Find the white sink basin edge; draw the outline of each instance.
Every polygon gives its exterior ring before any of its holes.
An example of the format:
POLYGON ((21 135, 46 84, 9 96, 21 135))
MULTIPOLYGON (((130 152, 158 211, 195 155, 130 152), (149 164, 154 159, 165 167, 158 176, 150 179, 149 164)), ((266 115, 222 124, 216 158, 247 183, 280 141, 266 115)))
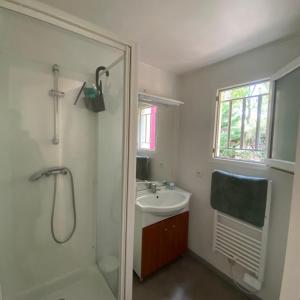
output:
POLYGON ((156 193, 150 191, 146 191, 137 194, 136 204, 136 208, 143 212, 152 214, 158 216, 167 216, 174 215, 189 206, 189 201, 192 194, 181 189, 177 188, 174 190, 164 188, 156 193))

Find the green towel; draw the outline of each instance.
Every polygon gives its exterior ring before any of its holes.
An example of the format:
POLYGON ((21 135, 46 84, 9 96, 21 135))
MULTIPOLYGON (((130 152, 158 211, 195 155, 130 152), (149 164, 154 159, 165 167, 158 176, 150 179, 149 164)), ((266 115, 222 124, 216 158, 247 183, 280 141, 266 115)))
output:
POLYGON ((258 227, 262 227, 264 224, 265 213, 267 198, 268 180, 264 178, 242 176, 221 171, 216 171, 212 173, 211 194, 211 206, 215 209, 226 214, 258 227))

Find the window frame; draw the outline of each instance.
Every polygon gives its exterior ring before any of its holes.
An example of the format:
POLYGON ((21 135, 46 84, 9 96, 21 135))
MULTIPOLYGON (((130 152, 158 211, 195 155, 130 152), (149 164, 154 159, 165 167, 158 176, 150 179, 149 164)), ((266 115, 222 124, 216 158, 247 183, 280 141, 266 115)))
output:
POLYGON ((137 148, 139 152, 146 153, 155 153, 157 150, 157 120, 158 106, 156 105, 150 105, 147 103, 142 103, 149 106, 147 107, 151 108, 152 106, 156 106, 155 121, 155 125, 156 129, 155 134, 155 149, 153 150, 141 147, 141 110, 147 108, 145 107, 138 107, 138 116, 137 141, 137 148))
MULTIPOLYGON (((213 160, 225 161, 257 165, 261 165, 265 166, 269 158, 270 146, 270 140, 272 121, 273 99, 273 92, 274 84, 272 78, 264 78, 262 79, 256 80, 240 84, 233 85, 217 89, 216 96, 215 116, 214 121, 213 139, 212 156, 213 160), (263 83, 264 82, 269 82, 269 102, 267 119, 266 126, 266 147, 265 149, 266 157, 264 160, 258 161, 247 159, 229 158, 218 155, 219 144, 220 120, 221 101, 220 96, 221 92, 232 89, 238 88, 255 84, 263 83)), ((243 97, 234 99, 230 99, 231 102, 238 99, 242 99, 249 98, 250 97, 243 97)), ((268 94, 263 94, 256 97, 262 96, 261 97, 268 94)), ((256 96, 249 96, 254 97, 256 96)))
POLYGON ((275 119, 276 101, 276 96, 275 92, 276 86, 276 81, 280 79, 299 68, 300 68, 300 56, 299 56, 293 60, 289 63, 281 68, 270 77, 271 85, 272 83, 271 96, 271 122, 269 130, 270 130, 269 135, 269 150, 267 162, 268 166, 275 169, 285 172, 289 174, 294 174, 295 170, 294 171, 296 162, 292 162, 278 159, 274 159, 272 156, 272 152, 274 135, 274 123, 275 119))

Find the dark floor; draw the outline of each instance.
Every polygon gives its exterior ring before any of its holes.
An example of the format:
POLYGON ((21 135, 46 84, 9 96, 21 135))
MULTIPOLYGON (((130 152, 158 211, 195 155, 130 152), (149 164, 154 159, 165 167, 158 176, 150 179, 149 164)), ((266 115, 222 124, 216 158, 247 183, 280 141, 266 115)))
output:
POLYGON ((145 280, 144 282, 140 283, 138 277, 134 274, 133 291, 133 300, 249 300, 247 296, 242 295, 239 291, 195 258, 190 255, 186 255, 153 275, 145 280))

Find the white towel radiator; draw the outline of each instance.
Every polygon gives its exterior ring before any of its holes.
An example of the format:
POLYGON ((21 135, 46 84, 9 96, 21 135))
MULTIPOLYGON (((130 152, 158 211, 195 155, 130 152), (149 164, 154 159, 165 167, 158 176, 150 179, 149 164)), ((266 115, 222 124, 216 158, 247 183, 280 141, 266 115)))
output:
POLYGON ((263 281, 266 255, 269 224, 269 219, 271 199, 271 190, 272 182, 269 180, 268 185, 267 198, 265 214, 264 226, 260 228, 215 210, 214 234, 213 243, 213 251, 218 252, 229 258, 250 272, 251 276, 255 278, 259 283, 260 287, 263 281))

